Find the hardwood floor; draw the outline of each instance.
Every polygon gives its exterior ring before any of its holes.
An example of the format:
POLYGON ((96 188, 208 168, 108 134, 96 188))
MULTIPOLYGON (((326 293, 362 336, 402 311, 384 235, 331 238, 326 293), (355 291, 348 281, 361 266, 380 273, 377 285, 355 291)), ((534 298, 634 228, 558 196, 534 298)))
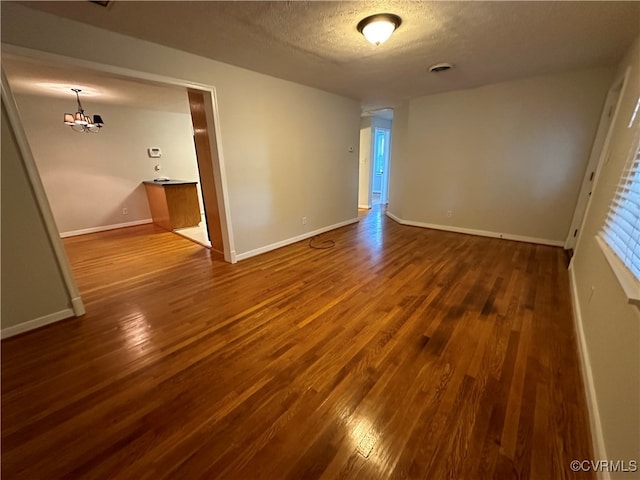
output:
POLYGON ((588 473, 571 473, 570 460, 593 458, 571 315, 564 251, 557 248, 402 226, 373 210, 357 224, 322 235, 335 241, 334 249, 314 250, 305 241, 232 265, 224 263, 219 255, 178 236, 147 225, 66 239, 65 244, 88 312, 83 318, 67 320, 2 342, 2 472, 5 479, 260 479, 484 479, 593 479, 588 473))

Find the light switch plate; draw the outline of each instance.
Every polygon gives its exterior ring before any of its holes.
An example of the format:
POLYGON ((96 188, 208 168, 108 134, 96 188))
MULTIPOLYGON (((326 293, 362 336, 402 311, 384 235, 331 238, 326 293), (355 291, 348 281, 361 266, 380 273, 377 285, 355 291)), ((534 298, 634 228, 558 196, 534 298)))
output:
POLYGON ((149 148, 148 149, 148 156, 151 158, 159 158, 162 156, 162 152, 160 148, 156 147, 151 147, 149 148))

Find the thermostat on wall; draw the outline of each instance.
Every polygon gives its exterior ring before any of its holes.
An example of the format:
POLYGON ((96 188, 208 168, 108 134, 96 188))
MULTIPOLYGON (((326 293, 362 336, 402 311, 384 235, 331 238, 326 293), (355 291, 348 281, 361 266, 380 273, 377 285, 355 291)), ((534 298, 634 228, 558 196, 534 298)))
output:
POLYGON ((158 158, 162 156, 162 153, 160 148, 154 147, 150 147, 152 148, 148 148, 148 153, 149 157, 154 158, 158 158))

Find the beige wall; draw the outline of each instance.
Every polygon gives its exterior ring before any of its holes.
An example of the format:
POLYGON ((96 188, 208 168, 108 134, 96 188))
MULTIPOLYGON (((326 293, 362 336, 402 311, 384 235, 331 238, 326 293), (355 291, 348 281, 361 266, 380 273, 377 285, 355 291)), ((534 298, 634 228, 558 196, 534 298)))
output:
MULTIPOLYGON (((74 107, 73 97, 68 100, 28 95, 16 95, 16 100, 27 136, 59 230, 63 234, 131 222, 147 220, 151 217, 142 181, 162 175, 177 179, 198 181, 198 171, 189 114, 100 104, 88 98, 84 103, 91 113, 99 112, 107 124, 99 134, 82 134, 74 132, 61 122, 61 114, 74 107), (147 147, 160 147, 164 155, 160 158, 148 158, 147 147), (160 172, 153 171, 156 164, 162 165, 160 172), (127 207, 128 215, 123 215, 122 208, 127 207)), ((186 88, 184 94, 185 110, 189 111, 186 88)))
POLYGON ((57 319, 73 316, 69 296, 44 224, 42 216, 29 182, 22 158, 9 122, 3 101, 2 106, 1 139, 1 203, 2 207, 0 248, 1 266, 1 326, 4 334, 7 329, 29 321, 45 320, 53 316, 57 319))
POLYGON ((117 34, 39 12, 12 3, 2 2, 2 41, 10 44, 87 60, 191 81, 216 87, 220 119, 221 138, 227 176, 232 230, 235 238, 235 254, 245 253, 319 229, 357 218, 358 158, 360 107, 356 101, 158 45, 117 34), (73 38, 91 38, 91 43, 70 41, 69 32, 74 32, 73 38), (301 218, 307 216, 307 224, 303 226, 301 218))
POLYGON ((562 243, 566 237, 603 104, 612 75, 611 69, 597 69, 542 76, 420 98, 409 101, 407 122, 394 128, 393 144, 403 143, 404 155, 392 155, 391 201, 389 207, 391 213, 407 221, 497 233, 562 243), (403 173, 395 168, 399 162, 403 173))
POLYGON ((358 206, 361 208, 371 208, 370 186, 371 178, 371 158, 372 152, 371 150, 372 138, 371 117, 362 117, 360 127, 359 160, 359 175, 358 206))
MULTIPOLYGON (((607 458, 617 460, 639 459, 640 445, 640 309, 627 303, 624 293, 595 240, 595 235, 601 228, 615 188, 632 145, 633 130, 627 127, 640 95, 640 39, 638 39, 619 66, 616 74, 619 79, 630 66, 631 74, 620 102, 620 108, 614 125, 608 150, 609 160, 602 165, 592 197, 580 238, 577 244, 572 266, 575 292, 578 300, 577 313, 583 330, 586 347, 585 355, 593 377, 593 393, 597 403, 607 458)), ((638 478, 638 473, 618 476, 620 478, 638 478)), ((636 129, 640 118, 635 118, 636 129)))

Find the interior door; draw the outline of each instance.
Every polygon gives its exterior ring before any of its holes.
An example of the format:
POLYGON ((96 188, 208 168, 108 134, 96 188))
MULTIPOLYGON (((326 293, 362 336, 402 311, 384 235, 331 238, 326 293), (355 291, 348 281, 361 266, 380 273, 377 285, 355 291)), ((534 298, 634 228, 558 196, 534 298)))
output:
POLYGON ((574 249, 577 243, 584 218, 594 186, 594 183, 605 148, 614 117, 624 84, 624 79, 619 79, 609 91, 601 116, 600 121, 588 163, 569 231, 564 247, 566 249, 574 249))
POLYGON ((373 154, 374 160, 373 164, 374 172, 372 190, 373 193, 381 194, 383 187, 383 177, 385 170, 385 149, 387 140, 385 137, 385 130, 376 128, 374 130, 374 150, 373 154))
POLYGON ((384 135, 383 165, 383 169, 381 187, 381 194, 380 203, 384 204, 388 204, 388 194, 389 172, 390 149, 391 139, 391 132, 387 129, 383 129, 384 135))
POLYGON ((188 95, 194 133, 194 139, 204 207, 209 240, 214 250, 223 253, 224 249, 221 224, 221 215, 218 203, 213 167, 213 162, 209 140, 209 126, 206 118, 204 92, 188 88, 188 95))

